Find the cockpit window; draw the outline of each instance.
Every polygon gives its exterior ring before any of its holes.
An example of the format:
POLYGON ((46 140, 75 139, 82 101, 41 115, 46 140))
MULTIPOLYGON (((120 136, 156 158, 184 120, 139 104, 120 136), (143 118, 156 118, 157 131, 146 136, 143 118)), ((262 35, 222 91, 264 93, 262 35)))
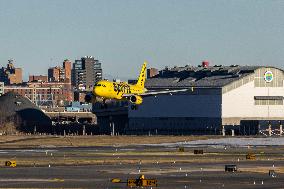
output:
POLYGON ((100 87, 98 86, 106 87, 106 85, 102 84, 98 84, 100 83, 94 85, 96 86, 100 87))

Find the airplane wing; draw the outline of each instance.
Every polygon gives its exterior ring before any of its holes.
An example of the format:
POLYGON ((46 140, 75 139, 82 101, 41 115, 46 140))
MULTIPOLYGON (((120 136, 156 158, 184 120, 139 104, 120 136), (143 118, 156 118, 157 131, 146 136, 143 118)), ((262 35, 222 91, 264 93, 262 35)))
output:
MULTIPOLYGON (((179 89, 175 90, 171 90, 155 91, 148 91, 144 93, 138 95, 141 96, 149 96, 161 94, 167 94, 181 92, 187 91, 190 89, 179 89)), ((129 97, 134 95, 136 94, 123 94, 123 97, 129 97)))

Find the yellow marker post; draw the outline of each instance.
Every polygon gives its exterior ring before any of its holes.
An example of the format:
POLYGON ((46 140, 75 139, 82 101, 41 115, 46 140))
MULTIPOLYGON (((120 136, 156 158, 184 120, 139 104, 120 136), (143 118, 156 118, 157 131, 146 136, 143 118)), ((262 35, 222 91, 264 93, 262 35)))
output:
POLYGON ((16 167, 16 161, 6 161, 5 164, 5 166, 16 167))

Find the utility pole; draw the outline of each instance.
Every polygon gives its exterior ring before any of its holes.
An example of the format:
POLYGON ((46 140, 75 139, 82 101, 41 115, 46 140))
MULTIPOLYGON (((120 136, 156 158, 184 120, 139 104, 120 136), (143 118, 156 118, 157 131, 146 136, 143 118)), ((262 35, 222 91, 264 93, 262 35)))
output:
POLYGON ((83 125, 83 136, 86 135, 85 125, 83 125))
POLYGON ((112 122, 112 129, 113 137, 115 135, 114 122, 112 122))

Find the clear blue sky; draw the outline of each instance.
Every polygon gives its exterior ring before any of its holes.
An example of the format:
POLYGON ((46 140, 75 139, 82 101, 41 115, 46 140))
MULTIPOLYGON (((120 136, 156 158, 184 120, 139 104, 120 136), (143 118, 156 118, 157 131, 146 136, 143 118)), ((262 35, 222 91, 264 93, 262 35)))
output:
POLYGON ((196 65, 206 58, 213 64, 229 65, 233 64, 248 65, 271 65, 283 68, 284 58, 284 1, 280 0, 164 0, 34 0, 0 0, 0 65, 5 66, 9 58, 15 59, 17 67, 23 67, 26 79, 28 74, 46 74, 48 67, 58 65, 66 58, 73 60, 89 54, 96 57, 102 62, 104 72, 114 76, 135 78, 144 60, 148 61, 150 66, 160 68, 177 65, 183 66, 187 64, 196 65))

